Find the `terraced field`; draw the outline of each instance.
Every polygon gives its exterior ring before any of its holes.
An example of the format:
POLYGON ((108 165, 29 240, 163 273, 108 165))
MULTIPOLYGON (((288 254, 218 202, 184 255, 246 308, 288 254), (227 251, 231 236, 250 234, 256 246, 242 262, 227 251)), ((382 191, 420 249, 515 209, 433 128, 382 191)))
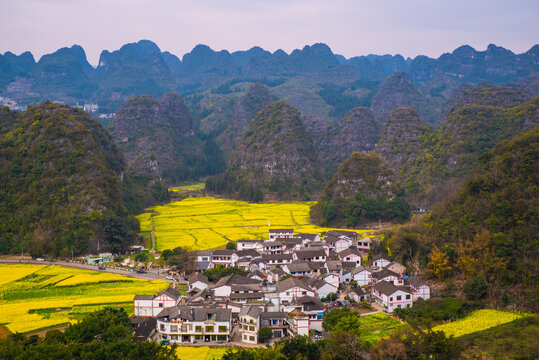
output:
POLYGON ((293 228, 296 233, 300 232, 321 233, 332 229, 319 227, 309 222, 309 208, 311 204, 307 202, 289 203, 253 204, 241 201, 208 197, 194 197, 147 209, 147 212, 138 217, 143 232, 151 231, 150 216, 153 217, 155 235, 157 243, 156 250, 172 249, 179 246, 193 250, 203 250, 216 248, 224 246, 228 241, 235 241, 243 239, 266 239, 270 228, 293 228))
POLYGON ((360 329, 360 336, 362 340, 368 343, 373 344, 399 330, 401 330, 408 326, 408 323, 403 323, 383 313, 375 313, 377 314, 359 317, 360 329))
POLYGON ((168 284, 163 281, 150 281, 132 278, 122 275, 75 269, 53 265, 0 265, 0 324, 13 333, 18 332, 25 333, 75 322, 87 313, 100 309, 106 306, 123 307, 129 313, 133 313, 133 299, 135 294, 153 294, 166 288, 168 284))

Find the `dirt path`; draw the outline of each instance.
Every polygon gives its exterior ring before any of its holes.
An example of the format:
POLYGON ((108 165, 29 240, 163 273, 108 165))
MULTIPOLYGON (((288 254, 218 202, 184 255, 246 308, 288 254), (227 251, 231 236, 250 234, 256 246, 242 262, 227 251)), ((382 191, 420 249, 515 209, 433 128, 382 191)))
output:
POLYGON ((0 325, 0 339, 6 339, 9 334, 10 336, 10 332, 4 327, 0 325))

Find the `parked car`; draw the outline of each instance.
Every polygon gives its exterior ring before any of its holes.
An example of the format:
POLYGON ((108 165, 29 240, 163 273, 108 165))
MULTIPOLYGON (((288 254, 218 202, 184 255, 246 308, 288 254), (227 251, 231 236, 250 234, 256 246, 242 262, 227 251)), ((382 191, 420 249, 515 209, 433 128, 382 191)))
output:
POLYGON ((106 267, 102 266, 99 266, 98 269, 101 270, 106 270, 106 267))
POLYGON ((35 259, 37 260, 35 261, 45 261, 45 259, 40 257, 35 259))
POLYGON ((138 274, 144 274, 148 272, 142 269, 140 269, 138 270, 137 271, 138 274))
POLYGON ((168 280, 175 280, 173 276, 170 275, 165 278, 168 280))

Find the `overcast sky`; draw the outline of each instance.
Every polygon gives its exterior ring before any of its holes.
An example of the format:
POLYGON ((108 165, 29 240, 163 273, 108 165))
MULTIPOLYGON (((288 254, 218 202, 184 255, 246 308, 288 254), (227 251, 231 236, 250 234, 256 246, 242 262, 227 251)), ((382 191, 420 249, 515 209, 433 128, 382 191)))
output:
POLYGON ((102 50, 116 50, 126 43, 146 39, 152 40, 164 51, 169 51, 181 57, 198 43, 207 44, 215 50, 226 49, 230 51, 245 50, 257 45, 271 51, 281 48, 287 52, 318 42, 327 43, 334 52, 348 57, 370 54, 397 54, 413 57, 420 54, 436 57, 461 45, 468 44, 479 50, 484 50, 489 43, 494 43, 518 53, 524 52, 539 41, 539 0, 325 0, 0 0, 0 53, 11 51, 18 54, 29 49, 36 58, 65 46, 79 44, 85 49, 89 62, 96 65, 102 50))

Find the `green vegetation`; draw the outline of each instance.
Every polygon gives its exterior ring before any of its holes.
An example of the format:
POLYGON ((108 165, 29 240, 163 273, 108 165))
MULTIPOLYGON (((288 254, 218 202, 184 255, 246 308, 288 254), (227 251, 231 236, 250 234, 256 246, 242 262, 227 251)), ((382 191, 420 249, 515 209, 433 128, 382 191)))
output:
POLYGON ((63 333, 58 330, 50 330, 45 337, 41 338, 36 335, 26 337, 18 333, 10 335, 6 340, 0 340, 0 358, 8 360, 19 360, 36 358, 43 359, 70 359, 81 358, 104 359, 145 359, 174 360, 178 359, 176 352, 176 346, 168 347, 155 342, 144 341, 140 342, 133 342, 133 337, 127 314, 121 309, 106 308, 89 314, 77 324, 70 325, 63 333))
POLYGON ((207 277, 210 282, 216 282, 220 279, 229 275, 235 274, 243 276, 248 276, 248 271, 238 267, 225 267, 222 265, 217 265, 216 267, 203 271, 203 275, 207 277))
POLYGON ((224 173, 208 179, 206 183, 206 189, 224 195, 234 198, 254 202, 261 202, 265 200, 309 200, 319 187, 320 172, 318 167, 316 151, 312 140, 306 132, 297 110, 280 100, 266 105, 254 118, 238 143, 227 165, 227 169, 224 173))
POLYGON ((463 276, 468 280, 464 290, 474 299, 485 297, 489 304, 506 306, 510 302, 521 308, 536 311, 539 303, 538 294, 530 290, 538 286, 538 273, 539 243, 536 235, 539 231, 539 210, 537 180, 539 172, 539 127, 531 131, 521 134, 511 141, 503 141, 496 145, 493 150, 481 156, 477 169, 455 197, 433 209, 431 214, 389 233, 387 239, 391 253, 397 260, 406 264, 416 261, 422 267, 430 269, 432 276, 444 277, 463 276), (435 271, 442 267, 445 271, 435 271), (486 283, 486 294, 483 288, 486 283))
POLYGON ((409 218, 410 208, 404 197, 404 193, 395 180, 395 176, 387 164, 374 153, 365 154, 359 153, 354 153, 341 164, 331 180, 327 182, 317 203, 311 207, 310 216, 315 223, 324 226, 341 226, 356 227, 379 220, 388 221, 403 221, 409 218))
MULTIPOLYGON (((0 253, 20 253, 23 249, 35 256, 50 254, 57 256, 86 253, 98 248, 115 252, 123 250, 134 243, 139 227, 137 220, 132 216, 127 206, 137 203, 137 198, 119 179, 125 168, 122 156, 109 134, 98 121, 79 109, 45 102, 20 114, 12 112, 7 108, 0 109, 0 161, 3 165, 0 169, 0 218, 0 253), (128 198, 132 201, 122 201, 128 198)), ((130 176, 125 174, 124 179, 130 176)))

